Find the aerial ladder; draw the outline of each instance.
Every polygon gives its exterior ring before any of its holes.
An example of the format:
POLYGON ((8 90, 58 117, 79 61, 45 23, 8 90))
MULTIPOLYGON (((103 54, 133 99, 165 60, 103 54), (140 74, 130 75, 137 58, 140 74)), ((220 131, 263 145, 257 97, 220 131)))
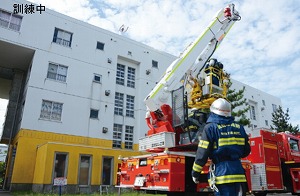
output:
POLYGON ((231 28, 235 22, 241 19, 240 15, 235 9, 234 4, 230 4, 226 8, 219 10, 209 25, 199 37, 185 49, 181 55, 169 66, 157 84, 144 100, 145 104, 147 108, 146 119, 147 124, 150 129, 146 136, 151 136, 152 140, 157 140, 157 137, 172 137, 175 141, 166 146, 166 142, 162 142, 153 144, 148 137, 140 142, 141 150, 149 150, 150 147, 153 151, 160 151, 165 147, 173 147, 172 151, 177 149, 175 147, 180 145, 180 134, 186 131, 184 127, 188 127, 188 109, 195 109, 202 110, 210 107, 213 101, 221 97, 226 98, 229 82, 229 74, 223 70, 223 64, 212 58, 211 57, 231 28), (178 92, 184 96, 182 97, 178 92), (154 137, 157 133, 158 136, 154 137))

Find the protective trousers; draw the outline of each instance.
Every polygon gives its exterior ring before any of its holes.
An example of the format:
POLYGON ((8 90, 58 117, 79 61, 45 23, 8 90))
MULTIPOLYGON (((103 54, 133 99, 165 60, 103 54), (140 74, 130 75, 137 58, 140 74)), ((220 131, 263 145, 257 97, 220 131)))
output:
POLYGON ((244 185, 244 183, 230 183, 226 184, 221 184, 217 185, 219 192, 214 192, 215 196, 244 196, 246 195, 244 185))

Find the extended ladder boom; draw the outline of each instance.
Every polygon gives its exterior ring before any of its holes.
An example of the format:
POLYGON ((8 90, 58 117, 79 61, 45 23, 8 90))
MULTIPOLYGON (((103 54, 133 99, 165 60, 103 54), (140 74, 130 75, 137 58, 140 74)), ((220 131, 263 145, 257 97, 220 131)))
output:
POLYGON ((239 14, 234 8, 234 4, 230 4, 225 9, 221 9, 216 15, 205 31, 189 46, 185 50, 167 69, 162 78, 144 100, 147 107, 148 111, 155 111, 160 110, 160 107, 164 104, 171 105, 169 97, 171 91, 176 89, 183 85, 183 81, 189 78, 197 78, 204 66, 208 60, 212 55, 232 26, 236 21, 240 20, 239 14))

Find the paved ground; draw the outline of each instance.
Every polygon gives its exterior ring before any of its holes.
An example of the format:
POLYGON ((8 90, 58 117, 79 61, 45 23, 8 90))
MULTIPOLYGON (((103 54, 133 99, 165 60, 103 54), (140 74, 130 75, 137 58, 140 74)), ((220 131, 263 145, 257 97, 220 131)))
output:
POLYGON ((0 196, 13 196, 9 193, 11 192, 5 191, 0 191, 0 196))

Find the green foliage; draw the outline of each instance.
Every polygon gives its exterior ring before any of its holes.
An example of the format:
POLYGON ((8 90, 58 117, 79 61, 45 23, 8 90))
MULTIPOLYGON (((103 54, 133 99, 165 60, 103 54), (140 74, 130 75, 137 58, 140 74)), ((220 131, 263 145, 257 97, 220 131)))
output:
POLYGON ((283 132, 288 131, 292 133, 300 132, 299 131, 299 125, 295 126, 295 127, 290 123, 289 122, 290 117, 289 116, 288 111, 289 113, 289 109, 288 107, 285 113, 280 105, 279 107, 276 111, 272 113, 272 124, 273 122, 274 126, 275 127, 271 126, 271 129, 274 129, 278 131, 279 132, 283 132))
POLYGON ((0 162, 0 186, 1 188, 4 180, 5 168, 5 162, 0 162))
MULTIPOLYGON (((247 102, 247 100, 244 96, 245 87, 243 87, 243 89, 237 91, 234 89, 230 89, 230 86, 227 94, 227 98, 229 102, 230 101, 232 105, 232 116, 235 117, 237 122, 245 126, 248 125, 250 125, 251 122, 250 119, 244 114, 249 111, 250 107, 247 102), (245 106, 238 109, 236 108, 240 106, 245 106)), ((231 84, 230 85, 231 87, 231 84)))

